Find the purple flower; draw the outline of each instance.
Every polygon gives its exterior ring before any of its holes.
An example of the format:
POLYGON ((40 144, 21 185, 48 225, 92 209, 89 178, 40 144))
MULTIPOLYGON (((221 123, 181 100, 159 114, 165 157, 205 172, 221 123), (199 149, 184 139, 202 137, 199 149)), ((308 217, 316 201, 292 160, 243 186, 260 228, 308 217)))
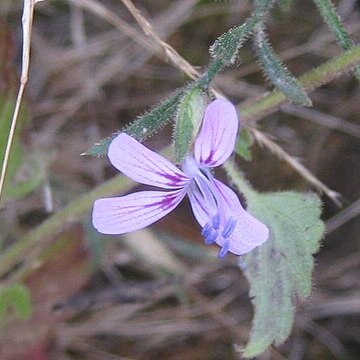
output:
POLYGON ((170 212, 188 195, 194 216, 202 228, 202 234, 206 244, 216 243, 220 246, 219 257, 224 257, 228 251, 237 255, 241 255, 249 252, 266 241, 269 233, 268 229, 265 225, 245 211, 235 193, 230 188, 214 178, 210 170, 224 163, 233 152, 238 128, 238 120, 235 107, 229 101, 218 99, 209 104, 206 109, 201 129, 194 143, 194 156, 188 156, 182 163, 182 171, 166 159, 148 149, 129 135, 122 133, 113 140, 109 148, 108 155, 111 162, 117 169, 138 183, 150 185, 165 189, 160 191, 142 191, 119 197, 100 199, 94 203, 92 219, 94 227, 100 232, 106 234, 121 234, 143 228, 155 222, 170 212))

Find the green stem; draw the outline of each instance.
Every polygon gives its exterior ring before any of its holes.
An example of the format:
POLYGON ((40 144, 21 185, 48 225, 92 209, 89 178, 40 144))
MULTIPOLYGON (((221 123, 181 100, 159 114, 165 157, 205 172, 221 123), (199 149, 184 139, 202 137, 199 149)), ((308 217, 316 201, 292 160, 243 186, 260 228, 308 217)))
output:
POLYGON ((227 162, 222 165, 224 166, 222 166, 231 182, 235 183, 234 184, 238 189, 244 195, 247 200, 254 197, 257 193, 253 188, 250 183, 246 180, 244 176, 237 166, 234 161, 230 160, 227 161, 227 162))
POLYGON ((121 176, 117 176, 99 186, 92 191, 80 197, 72 202, 66 207, 46 220, 34 230, 30 232, 9 248, 4 251, 0 258, 0 278, 8 272, 31 252, 39 246, 43 247, 47 241, 51 241, 54 236, 58 234, 66 227, 78 221, 88 213, 94 201, 99 198, 129 191, 133 185, 131 181, 121 176))
MULTIPOLYGON (((299 82, 300 84, 307 92, 311 91, 328 83, 340 76, 341 74, 350 70, 360 63, 360 46, 356 46, 349 50, 319 66, 300 77, 299 82)), ((273 91, 268 95, 263 97, 254 103, 241 108, 242 122, 247 123, 254 122, 274 112, 282 105, 289 101, 283 94, 278 91, 273 91)))

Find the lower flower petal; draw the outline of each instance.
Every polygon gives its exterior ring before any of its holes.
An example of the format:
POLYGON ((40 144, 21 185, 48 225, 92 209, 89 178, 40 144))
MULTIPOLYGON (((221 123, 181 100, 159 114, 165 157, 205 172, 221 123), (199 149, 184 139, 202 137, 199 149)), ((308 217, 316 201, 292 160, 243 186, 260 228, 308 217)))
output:
MULTIPOLYGON (((269 232, 267 226, 251 215, 243 208, 236 194, 227 186, 215 179, 213 179, 214 183, 219 191, 224 201, 222 212, 226 214, 227 212, 234 215, 236 220, 236 225, 230 237, 229 236, 230 242, 229 251, 237 255, 242 255, 248 253, 268 240, 269 232)), ((224 238, 219 237, 216 242, 221 246, 226 242, 224 238)))
POLYGON ((193 213, 196 219, 202 228, 208 221, 211 216, 210 211, 208 204, 195 183, 196 182, 192 182, 189 186, 188 196, 189 198, 193 213))
POLYGON ((173 210, 182 200, 186 193, 183 189, 167 192, 161 191, 144 191, 130 194, 125 196, 113 198, 106 198, 95 201, 93 209, 92 218, 93 226, 100 232, 106 234, 122 234, 143 228, 151 224, 160 219, 173 210))

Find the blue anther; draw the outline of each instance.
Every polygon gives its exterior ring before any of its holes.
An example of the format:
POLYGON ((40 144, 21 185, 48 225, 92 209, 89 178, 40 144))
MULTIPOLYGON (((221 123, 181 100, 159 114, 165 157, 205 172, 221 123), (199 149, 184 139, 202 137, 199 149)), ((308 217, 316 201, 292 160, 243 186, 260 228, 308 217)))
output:
POLYGON ((201 234, 204 238, 208 237, 212 230, 212 225, 210 223, 206 223, 201 232, 201 234))
POLYGON ((205 238, 205 243, 208 245, 213 244, 217 238, 218 236, 218 231, 212 229, 208 236, 206 237, 205 238))
POLYGON ((216 215, 212 217, 212 225, 214 229, 218 230, 220 225, 220 216, 221 215, 217 214, 216 215))
POLYGON ((229 218, 226 223, 221 235, 223 236, 221 237, 227 238, 232 234, 235 228, 237 221, 235 219, 231 218, 229 218))
POLYGON ((230 245, 230 241, 228 240, 223 243, 222 247, 219 252, 218 255, 219 258, 224 258, 227 253, 229 250, 230 245))

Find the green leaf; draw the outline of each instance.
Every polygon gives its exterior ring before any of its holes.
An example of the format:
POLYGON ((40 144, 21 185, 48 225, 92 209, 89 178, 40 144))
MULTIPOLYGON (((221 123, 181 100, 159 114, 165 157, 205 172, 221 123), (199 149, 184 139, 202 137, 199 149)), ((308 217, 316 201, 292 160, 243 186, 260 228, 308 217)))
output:
POLYGON ((4 287, 0 287, 0 318, 5 316, 8 309, 13 308, 16 317, 20 319, 26 319, 30 317, 32 312, 30 297, 29 290, 28 292, 27 288, 20 284, 16 284, 4 287))
POLYGON ((312 103, 305 91, 297 80, 286 68, 282 63, 273 50, 267 38, 263 24, 258 24, 255 36, 256 53, 263 71, 276 88, 277 88, 286 96, 291 100, 296 103, 307 106, 311 106, 312 103))
POLYGON ((305 297, 310 296, 311 286, 311 277, 314 265, 313 255, 319 248, 319 242, 324 232, 324 223, 320 220, 321 202, 317 195, 308 193, 285 192, 261 194, 252 191, 247 194, 248 211, 270 228, 270 238, 266 243, 242 258, 242 266, 245 274, 250 284, 250 293, 255 311, 250 339, 243 352, 244 357, 253 357, 262 353, 273 343, 280 343, 286 340, 290 333, 294 321, 295 303, 296 296, 305 297))
POLYGON ((254 141, 251 135, 247 129, 243 128, 240 133, 237 139, 235 147, 235 152, 240 156, 247 161, 251 161, 252 157, 251 153, 250 148, 253 145, 254 141))
POLYGON ((206 98, 201 88, 197 87, 193 87, 183 98, 180 103, 174 131, 174 142, 175 162, 180 163, 185 157, 189 151, 191 145, 197 134, 201 124, 206 104, 206 98))
POLYGON ((259 22, 259 18, 256 16, 251 16, 245 23, 239 26, 233 28, 219 37, 210 48, 210 53, 214 61, 220 61, 224 66, 228 66, 234 64, 239 50, 255 29, 256 26, 259 22))
POLYGON ((296 297, 304 298, 310 295, 311 287, 311 278, 314 265, 313 254, 318 251, 321 239, 324 232, 324 223, 320 220, 321 202, 317 195, 310 193, 287 192, 269 193, 257 193, 243 177, 232 160, 226 162, 223 166, 231 180, 246 197, 249 212, 269 227, 269 238, 265 243, 248 254, 240 258, 239 264, 248 280, 250 285, 250 295, 255 309, 252 329, 249 342, 243 351, 243 355, 248 358, 257 356, 263 352, 273 343, 280 343, 286 340, 290 333, 293 325, 296 297))
POLYGON ((105 155, 111 142, 119 133, 124 132, 130 135, 140 141, 142 141, 151 136, 173 118, 177 111, 179 103, 184 93, 184 89, 181 89, 157 106, 153 108, 148 112, 139 117, 132 123, 121 130, 114 133, 110 136, 99 141, 99 143, 94 144, 84 155, 98 156, 105 155))

